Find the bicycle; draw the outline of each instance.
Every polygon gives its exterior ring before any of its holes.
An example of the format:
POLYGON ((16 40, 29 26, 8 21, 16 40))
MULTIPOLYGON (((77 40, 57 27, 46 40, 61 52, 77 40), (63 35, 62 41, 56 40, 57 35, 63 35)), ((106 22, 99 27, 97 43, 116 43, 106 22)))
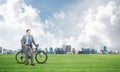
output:
MULTIPOLYGON (((37 43, 36 49, 35 47, 36 50, 35 59, 39 64, 43 64, 47 61, 48 55, 47 57, 47 53, 45 53, 45 52, 41 50, 39 52, 38 47, 39 46, 37 43)), ((17 62, 17 63, 22 64, 24 64, 26 61, 25 55, 25 51, 22 49, 21 51, 17 52, 16 56, 15 57, 15 58, 17 62)), ((30 60, 30 55, 28 57, 30 60)))

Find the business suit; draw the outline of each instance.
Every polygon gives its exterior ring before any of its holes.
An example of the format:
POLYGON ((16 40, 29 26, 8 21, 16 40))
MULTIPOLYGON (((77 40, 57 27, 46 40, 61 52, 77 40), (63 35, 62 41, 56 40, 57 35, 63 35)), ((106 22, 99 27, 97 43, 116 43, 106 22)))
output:
POLYGON ((26 35, 24 35, 21 40, 22 47, 25 51, 26 63, 28 63, 28 56, 29 56, 28 52, 30 52, 31 58, 30 56, 31 62, 32 65, 33 63, 33 49, 32 51, 33 45, 32 45, 33 43, 36 47, 36 44, 32 35, 26 35), (28 36, 30 37, 30 45, 27 44, 27 42, 28 36))

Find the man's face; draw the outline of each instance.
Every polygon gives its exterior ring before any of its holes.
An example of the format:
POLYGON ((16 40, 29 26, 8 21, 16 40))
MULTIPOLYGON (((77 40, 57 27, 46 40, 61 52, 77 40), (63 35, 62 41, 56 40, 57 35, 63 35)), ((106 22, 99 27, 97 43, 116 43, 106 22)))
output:
POLYGON ((29 36, 31 33, 30 29, 27 33, 29 36))

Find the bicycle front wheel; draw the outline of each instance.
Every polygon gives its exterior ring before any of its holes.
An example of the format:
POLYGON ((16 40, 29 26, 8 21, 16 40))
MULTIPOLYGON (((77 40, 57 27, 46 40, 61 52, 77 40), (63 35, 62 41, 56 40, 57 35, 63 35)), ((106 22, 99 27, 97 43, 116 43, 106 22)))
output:
POLYGON ((47 54, 45 52, 41 51, 39 52, 35 55, 35 59, 38 63, 42 64, 46 62, 47 60, 47 54))

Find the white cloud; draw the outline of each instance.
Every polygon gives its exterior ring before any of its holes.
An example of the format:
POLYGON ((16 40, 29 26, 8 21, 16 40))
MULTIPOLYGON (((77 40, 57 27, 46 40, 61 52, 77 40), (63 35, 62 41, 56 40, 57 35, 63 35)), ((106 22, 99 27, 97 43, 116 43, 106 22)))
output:
POLYGON ((30 28, 32 30, 32 34, 34 35, 37 42, 41 44, 41 47, 47 47, 47 46, 50 42, 49 43, 47 42, 48 40, 53 38, 54 40, 54 37, 49 32, 45 33, 44 28, 44 24, 39 18, 39 14, 38 16, 39 11, 36 9, 32 8, 32 7, 25 4, 24 1, 25 0, 11 0, 13 1, 7 0, 6 3, 5 3, 1 5, 0 6, 0 16, 1 14, 4 18, 4 20, 0 21, 0 30, 1 28, 0 35, 1 33, 0 38, 0 43, 2 47, 10 49, 16 49, 20 48, 20 40, 22 36, 23 35, 25 34, 25 30, 28 28, 30 28))
POLYGON ((98 6, 94 8, 89 8, 85 11, 79 7, 81 7, 81 3, 73 6, 73 4, 70 8, 63 11, 61 11, 57 13, 53 13, 53 16, 45 20, 45 22, 42 22, 40 17, 39 16, 39 11, 31 6, 25 4, 24 0, 11 0, 13 1, 7 0, 6 3, 2 3, 0 6, 0 16, 2 16, 4 18, 0 20, 0 30, 1 28, 0 35, 0 44, 4 47, 10 49, 16 49, 20 48, 20 40, 23 34, 24 35, 25 34, 25 30, 28 28, 32 29, 32 33, 34 36, 37 43, 40 43, 40 47, 43 48, 52 46, 53 47, 58 47, 63 45, 61 44, 69 44, 73 47, 78 49, 84 47, 94 47, 97 45, 106 45, 112 47, 110 48, 115 47, 118 49, 120 42, 120 38, 119 40, 120 34, 119 35, 120 24, 119 26, 120 20, 120 6, 117 6, 116 2, 112 1, 111 1, 106 5, 102 5, 98 6))
POLYGON ((90 10, 86 11, 84 17, 85 15, 84 19, 85 27, 80 35, 78 39, 80 43, 85 43, 86 46, 86 42, 88 46, 93 47, 96 45, 106 45, 113 48, 114 47, 115 49, 119 49, 120 44, 119 46, 120 41, 119 36, 120 36, 118 27, 119 28, 120 28, 119 23, 116 23, 116 21, 119 17, 113 12, 116 12, 117 9, 119 11, 120 8, 119 8, 114 1, 110 1, 107 5, 107 6, 102 5, 100 6, 96 9, 91 9, 93 10, 89 9, 90 10), (82 39, 84 40, 81 40, 82 39))
POLYGON ((60 19, 61 20, 65 18, 65 14, 62 10, 60 13, 55 13, 54 16, 55 19, 60 19))
POLYGON ((72 6, 77 8, 73 9, 70 6, 70 10, 65 10, 64 13, 66 18, 65 19, 61 21, 60 19, 54 20, 53 18, 51 21, 56 24, 55 25, 54 27, 56 28, 56 27, 63 31, 63 42, 67 42, 64 44, 70 44, 74 47, 78 49, 84 47, 89 47, 93 48, 97 45, 101 46, 102 45, 106 45, 114 50, 117 49, 119 49, 120 43, 119 45, 120 41, 119 37, 120 37, 119 31, 120 25, 119 26, 120 12, 120 6, 117 5, 115 1, 109 1, 109 3, 105 5, 105 4, 97 6, 98 7, 92 8, 88 8, 88 10, 87 11, 83 11, 83 13, 80 12, 79 14, 78 10, 83 10, 79 8, 80 4, 78 5, 72 6), (67 34, 70 37, 66 37, 67 34), (82 14, 84 15, 81 15, 82 14))

